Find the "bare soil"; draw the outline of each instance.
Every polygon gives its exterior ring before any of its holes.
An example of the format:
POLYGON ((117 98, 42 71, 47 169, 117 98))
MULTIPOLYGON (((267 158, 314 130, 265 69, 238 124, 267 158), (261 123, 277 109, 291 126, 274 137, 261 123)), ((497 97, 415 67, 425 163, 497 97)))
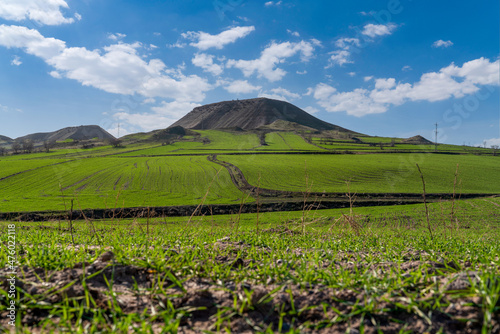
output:
MULTIPOLYGON (((115 263, 113 251, 108 250, 93 263, 83 263, 58 271, 49 271, 39 268, 21 267, 17 283, 25 297, 27 293, 36 298, 40 307, 28 308, 21 321, 25 328, 35 332, 39 330, 39 325, 49 315, 50 307, 66 299, 84 304, 86 289, 95 303, 94 307, 99 308, 111 313, 118 308, 124 313, 153 313, 163 310, 170 303, 177 309, 186 310, 178 333, 200 333, 204 330, 221 331, 227 326, 235 333, 250 333, 268 328, 278 331, 280 323, 280 313, 296 310, 294 317, 287 315, 282 320, 281 332, 286 332, 292 327, 303 325, 303 333, 359 333, 362 329, 366 333, 398 333, 402 330, 418 333, 438 333, 480 333, 483 320, 482 306, 484 302, 478 297, 466 297, 467 293, 457 296, 449 292, 460 290, 467 291, 475 275, 474 269, 444 274, 442 269, 467 268, 468 263, 452 263, 424 262, 416 260, 422 254, 410 253, 404 256, 408 261, 398 264, 387 262, 368 266, 382 274, 395 266, 408 275, 424 267, 425 273, 441 284, 439 305, 428 305, 432 311, 422 309, 423 317, 409 307, 403 291, 394 291, 390 294, 375 297, 362 290, 358 291, 307 283, 299 285, 269 280, 264 284, 248 282, 239 283, 215 281, 195 277, 185 278, 181 286, 171 280, 172 276, 146 268, 115 263), (366 304, 374 301, 374 311, 366 316, 356 315, 357 304, 366 304), (240 312, 234 312, 235 303, 240 312)), ((236 256, 248 245, 243 243, 221 240, 214 245, 206 246, 232 251, 223 256, 214 257, 214 261, 227 264, 234 270, 241 270, 256 261, 236 256)), ((367 265, 350 261, 352 255, 348 252, 339 256, 339 261, 323 264, 328 267, 355 270, 367 265)), ((492 320, 493 333, 500 333, 500 315, 496 314, 492 320)), ((1 283, 6 286, 7 271, 0 268, 1 283)), ((162 323, 154 323, 155 332, 161 332, 162 323)), ((419 298, 434 300, 423 292, 419 298)), ((2 316, 0 325, 6 326, 6 317, 2 316)), ((296 249, 295 253, 299 254, 308 250, 296 249)), ((276 266, 285 265, 277 260, 276 266)), ((413 288, 420 289, 417 282, 413 288)), ((273 233, 284 231, 267 231, 273 233)))

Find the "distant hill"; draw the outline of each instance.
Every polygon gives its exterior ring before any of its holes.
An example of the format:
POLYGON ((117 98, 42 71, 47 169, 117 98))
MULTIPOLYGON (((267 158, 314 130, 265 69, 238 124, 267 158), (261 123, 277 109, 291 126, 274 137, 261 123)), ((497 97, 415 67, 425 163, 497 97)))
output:
POLYGON ((0 142, 6 142, 8 143, 13 142, 13 139, 9 138, 10 137, 0 135, 0 142))
POLYGON ((53 132, 41 133, 36 133, 27 135, 22 137, 16 138, 16 141, 21 141, 27 139, 29 139, 35 142, 52 141, 63 141, 68 139, 77 140, 87 140, 97 138, 100 140, 114 139, 115 137, 110 134, 99 126, 95 125, 87 125, 85 126, 69 127, 58 130, 53 132))
POLYGON ((194 129, 198 130, 211 129, 240 128, 246 130, 259 128, 269 126, 279 120, 287 122, 276 123, 275 126, 285 126, 298 128, 305 127, 317 130, 332 130, 355 133, 353 131, 345 129, 336 125, 325 122, 313 116, 301 109, 287 102, 265 98, 255 98, 253 99, 226 101, 202 106, 195 108, 189 113, 172 125, 171 127, 180 126, 187 129, 194 129), (292 127, 291 123, 296 123, 292 127))
POLYGON ((425 145, 434 144, 434 143, 419 135, 418 135, 416 136, 415 136, 405 139, 402 140, 403 143, 412 144, 418 144, 425 145))

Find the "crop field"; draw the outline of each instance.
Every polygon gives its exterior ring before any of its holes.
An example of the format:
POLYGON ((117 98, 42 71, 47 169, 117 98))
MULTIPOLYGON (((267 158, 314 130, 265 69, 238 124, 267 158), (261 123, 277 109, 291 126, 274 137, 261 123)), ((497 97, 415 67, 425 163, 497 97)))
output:
POLYGON ((249 150, 254 148, 260 145, 259 137, 256 134, 243 132, 241 134, 236 132, 230 132, 215 130, 197 130, 196 132, 200 133, 203 137, 207 137, 211 142, 203 146, 203 149, 218 150, 222 149, 225 150, 249 150))
POLYGON ((252 155, 248 156, 220 155, 217 159, 226 161, 239 167, 251 185, 259 185, 264 188, 295 191, 303 191, 307 188, 314 192, 347 192, 346 181, 350 181, 351 191, 360 193, 364 192, 377 193, 418 193, 422 191, 421 179, 415 164, 419 164, 426 180, 428 192, 443 193, 449 193, 453 191, 454 176, 457 164, 459 164, 459 178, 461 182, 459 189, 464 193, 498 193, 500 188, 500 170, 497 157, 461 156, 425 154, 383 154, 349 155, 297 155, 252 155), (306 174, 308 178, 308 185, 306 188, 306 174))
MULTIPOLYGON (((426 222, 424 205, 365 208, 301 212, 255 214, 209 217, 147 219, 33 223, 23 222, 0 222, 0 242, 7 244, 8 231, 15 231, 18 276, 16 286, 17 328, 24 332, 74 331, 78 327, 88 333, 217 333, 221 332, 244 333, 355 333, 497 333, 500 329, 500 245, 497 241, 500 235, 499 197, 462 201, 451 203, 434 203, 429 206, 429 223, 426 222)), ((7 312, 8 270, 9 259, 6 253, 0 253, 1 270, 0 312, 7 312)), ((7 317, 1 317, 0 330, 7 330, 7 317)))
MULTIPOLYGON (((197 205, 209 190, 207 202, 214 203, 237 202, 243 195, 232 183, 226 170, 210 162, 204 156, 186 157, 176 157, 163 158, 129 158, 103 157, 77 160, 22 173, 1 181, 3 186, 0 191, 1 211, 65 210, 64 200, 69 208, 69 200, 74 199, 75 209, 178 205, 197 205)), ((49 163, 53 160, 41 160, 49 163)))
POLYGON ((266 146, 262 146, 257 148, 257 150, 276 151, 306 150, 311 151, 316 151, 321 150, 317 147, 306 142, 303 138, 296 134, 289 132, 272 132, 265 135, 266 146))

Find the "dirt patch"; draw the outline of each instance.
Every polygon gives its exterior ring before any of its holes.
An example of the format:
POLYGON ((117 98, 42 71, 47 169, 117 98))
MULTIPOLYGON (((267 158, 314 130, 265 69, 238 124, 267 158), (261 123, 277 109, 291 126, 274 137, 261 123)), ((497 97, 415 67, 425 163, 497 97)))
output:
MULTIPOLYGON (((182 310, 180 333, 200 333, 204 330, 223 331, 226 327, 237 333, 249 333, 271 329, 275 332, 287 332, 293 327, 303 326, 301 332, 308 333, 359 333, 362 327, 366 333, 398 333, 402 330, 406 331, 437 333, 441 328, 443 333, 480 333, 483 319, 482 306, 484 301, 478 297, 470 297, 467 293, 455 295, 450 292, 459 290, 468 291, 478 275, 474 270, 460 271, 464 264, 454 264, 411 260, 398 265, 400 269, 410 274, 423 268, 431 268, 425 274, 436 273, 435 280, 440 282, 442 296, 439 300, 440 305, 430 305, 428 310, 413 310, 404 290, 380 296, 361 288, 357 290, 307 283, 293 284, 268 280, 267 284, 247 282, 235 283, 196 277, 182 279, 169 272, 157 272, 153 269, 115 263, 113 251, 107 250, 93 263, 83 263, 58 271, 49 271, 39 268, 22 267, 19 271, 18 286, 22 302, 31 304, 22 315, 22 325, 31 330, 37 330, 39 325, 50 313, 50 305, 57 305, 65 301, 115 314, 119 309, 119 314, 141 313, 152 314, 170 305, 177 310, 182 310), (439 269, 454 269, 458 272, 443 275, 439 269), (86 305, 85 298, 90 298, 91 306, 86 305)), ((235 257, 233 252, 216 256, 213 261, 227 264, 233 270, 240 270, 255 261, 241 257, 235 257)), ((222 239, 210 246, 223 250, 240 252, 250 246, 227 239, 222 239)), ((328 266, 354 269, 358 264, 343 260, 328 266)), ((500 331, 500 316, 494 313, 491 323, 494 333, 500 331)), ((0 269, 1 288, 5 290, 8 275, 6 269, 0 269)), ((394 267, 392 263, 373 264, 373 270, 383 270, 394 267)), ((153 326, 161 333, 161 321, 153 326)), ((0 324, 6 325, 4 316, 0 324)), ((419 289, 418 281, 414 289, 419 289)), ((424 295, 417 298, 429 298, 424 295)))

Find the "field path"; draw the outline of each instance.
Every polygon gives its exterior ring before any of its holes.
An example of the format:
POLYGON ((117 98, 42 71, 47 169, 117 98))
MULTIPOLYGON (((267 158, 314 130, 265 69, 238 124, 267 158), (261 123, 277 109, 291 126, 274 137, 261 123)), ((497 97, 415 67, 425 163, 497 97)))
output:
MULTIPOLYGON (((312 199, 316 198, 321 201, 335 200, 336 201, 349 202, 348 198, 345 193, 323 192, 303 192, 289 191, 270 189, 253 186, 248 182, 243 173, 238 167, 228 162, 217 159, 217 154, 213 154, 206 157, 210 161, 226 168, 230 175, 233 184, 242 192, 255 198, 261 197, 268 201, 273 200, 297 200, 307 198, 312 199)), ((421 193, 359 193, 355 195, 357 202, 369 201, 394 202, 393 204, 404 204, 408 202, 423 202, 423 198, 421 193)), ((429 193, 425 195, 428 200, 433 201, 452 199, 453 193, 429 193)), ((492 194, 462 194, 462 198, 492 197, 492 194)))

